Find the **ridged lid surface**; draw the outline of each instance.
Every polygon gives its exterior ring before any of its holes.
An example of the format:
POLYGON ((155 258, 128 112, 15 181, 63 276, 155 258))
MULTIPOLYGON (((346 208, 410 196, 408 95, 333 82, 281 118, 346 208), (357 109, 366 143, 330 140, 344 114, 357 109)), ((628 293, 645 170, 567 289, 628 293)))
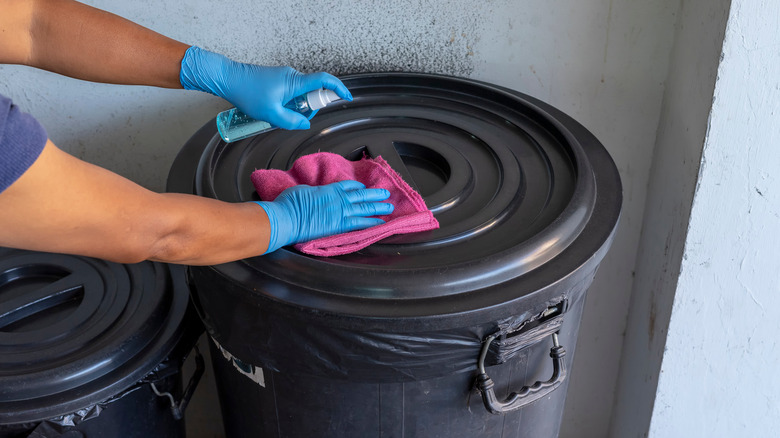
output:
POLYGON ((381 156, 421 194, 441 225, 438 230, 388 238, 354 254, 328 258, 306 256, 288 247, 271 254, 215 267, 225 277, 247 286, 248 290, 282 301, 319 310, 374 317, 434 314, 446 310, 495 304, 520 296, 568 275, 596 254, 612 234, 620 212, 621 189, 616 167, 602 146, 589 132, 560 111, 520 93, 472 80, 432 75, 391 73, 354 75, 343 79, 356 99, 335 102, 323 109, 312 119, 311 129, 304 131, 275 131, 227 145, 216 134, 216 129, 207 124, 185 145, 169 175, 169 189, 235 202, 258 199, 249 177, 256 168, 288 169, 298 157, 320 151, 335 152, 355 161, 364 155, 381 156), (506 284, 514 284, 513 292, 486 293, 476 300, 471 292, 491 290, 506 284), (524 287, 516 287, 519 278, 529 278, 524 287))
POLYGON ((0 248, 0 425, 41 420, 70 413, 106 400, 140 380, 167 357, 180 338, 183 330, 182 324, 188 301, 188 292, 183 282, 183 272, 176 270, 178 281, 174 281, 169 266, 148 262, 131 265, 122 265, 84 257, 24 251, 0 248))

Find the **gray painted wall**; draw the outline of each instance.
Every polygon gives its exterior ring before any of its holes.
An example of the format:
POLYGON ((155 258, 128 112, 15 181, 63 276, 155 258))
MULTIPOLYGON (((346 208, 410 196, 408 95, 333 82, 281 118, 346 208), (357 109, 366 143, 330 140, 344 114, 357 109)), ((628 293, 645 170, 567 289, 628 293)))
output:
MULTIPOLYGON (((676 28, 676 36, 658 131, 647 199, 644 225, 640 243, 618 387, 610 436, 615 438, 644 437, 649 429, 661 364, 666 347, 667 332, 680 270, 690 214, 713 98, 717 71, 730 0, 691 0, 683 2, 676 28)), ((659 437, 682 436, 677 434, 663 435, 659 437)))
MULTIPOLYGON (((644 211, 647 183, 680 0, 640 2, 629 0, 502 0, 433 2, 424 0, 386 1, 300 1, 238 0, 229 2, 93 0, 89 3, 123 16, 179 40, 224 53, 239 60, 267 64, 288 64, 305 71, 324 69, 336 74, 374 70, 422 71, 465 76, 500 84, 543 99, 573 116, 600 138, 616 161, 624 182, 624 211, 616 239, 590 291, 583 319, 561 437, 601 437, 607 434, 615 390, 635 261, 644 211)), ((163 190, 166 173, 179 148, 193 132, 229 104, 206 94, 173 90, 90 84, 19 66, 0 66, 0 91, 43 122, 54 142, 77 156, 117 172, 153 190, 163 190)))

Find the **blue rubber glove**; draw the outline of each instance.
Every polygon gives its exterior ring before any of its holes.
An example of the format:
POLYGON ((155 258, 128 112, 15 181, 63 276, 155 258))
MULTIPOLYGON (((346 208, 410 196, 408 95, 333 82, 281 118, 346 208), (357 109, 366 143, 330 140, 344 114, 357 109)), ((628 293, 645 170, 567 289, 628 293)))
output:
POLYGON ((290 67, 271 67, 248 64, 233 61, 222 55, 192 46, 186 52, 181 64, 180 81, 185 89, 207 92, 226 99, 240 110, 254 119, 266 121, 275 126, 285 129, 308 129, 310 125, 309 120, 304 116, 283 106, 294 98, 308 92, 323 88, 331 89, 343 99, 351 101, 352 97, 345 85, 336 77, 326 73, 303 74, 290 67))
POLYGON ((391 195, 386 189, 368 189, 358 181, 347 180, 322 186, 299 185, 286 189, 273 202, 256 202, 266 211, 270 224, 270 240, 266 254, 286 245, 304 242, 318 238, 366 228, 384 223, 382 219, 369 217, 390 214, 395 209, 391 203, 381 203, 391 195))

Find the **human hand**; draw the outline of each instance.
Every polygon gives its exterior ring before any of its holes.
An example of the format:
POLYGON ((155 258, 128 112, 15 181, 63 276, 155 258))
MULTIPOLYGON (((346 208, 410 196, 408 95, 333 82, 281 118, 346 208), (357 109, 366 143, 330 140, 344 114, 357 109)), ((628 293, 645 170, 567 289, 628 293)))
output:
POLYGON ((270 239, 266 254, 286 245, 303 242, 330 235, 363 229, 384 223, 382 219, 369 217, 391 214, 394 208, 393 204, 380 202, 389 198, 390 194, 386 189, 368 189, 360 182, 348 180, 321 186, 298 185, 284 190, 273 202, 257 202, 267 213, 270 225, 270 239))
POLYGON ((303 74, 290 67, 271 67, 242 63, 233 61, 222 55, 192 46, 186 52, 181 64, 180 80, 184 89, 204 91, 226 99, 247 115, 257 120, 263 120, 283 129, 308 129, 311 125, 306 117, 283 106, 293 98, 321 88, 331 89, 343 99, 351 101, 352 97, 345 85, 336 77, 324 72, 309 74, 303 74))

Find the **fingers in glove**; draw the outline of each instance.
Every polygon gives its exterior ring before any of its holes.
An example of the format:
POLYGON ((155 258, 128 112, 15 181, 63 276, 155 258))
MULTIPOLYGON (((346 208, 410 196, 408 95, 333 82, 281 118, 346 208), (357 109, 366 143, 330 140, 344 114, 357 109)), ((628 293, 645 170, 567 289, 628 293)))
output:
POLYGON ((295 130, 310 129, 310 124, 309 119, 299 113, 283 107, 278 112, 270 114, 267 121, 273 125, 286 130, 295 130))
POLYGON ((383 224, 386 222, 378 218, 360 217, 352 217, 344 219, 343 224, 343 232, 347 232, 360 230, 383 224))
POLYGON ((359 189, 346 192, 346 198, 351 203, 375 202, 387 200, 390 196, 390 192, 387 189, 374 188, 370 189, 359 189))
POLYGON ((367 216, 379 216, 388 215, 393 212, 394 208, 393 204, 389 203, 372 202, 368 203, 359 203, 353 204, 349 207, 349 211, 345 214, 352 217, 367 216))
POLYGON ((322 88, 333 90, 338 96, 347 101, 352 101, 353 97, 347 88, 339 79, 332 75, 324 72, 317 72, 319 73, 307 74, 301 80, 301 84, 304 89, 310 91, 322 88))
POLYGON ((345 180, 335 183, 330 184, 341 189, 345 192, 346 198, 350 203, 371 202, 382 201, 388 199, 390 194, 389 190, 377 188, 367 189, 364 184, 354 180, 345 180))
POLYGON ((354 180, 345 180, 330 184, 327 186, 333 186, 339 188, 344 191, 348 192, 356 190, 364 189, 366 188, 364 184, 354 180))

